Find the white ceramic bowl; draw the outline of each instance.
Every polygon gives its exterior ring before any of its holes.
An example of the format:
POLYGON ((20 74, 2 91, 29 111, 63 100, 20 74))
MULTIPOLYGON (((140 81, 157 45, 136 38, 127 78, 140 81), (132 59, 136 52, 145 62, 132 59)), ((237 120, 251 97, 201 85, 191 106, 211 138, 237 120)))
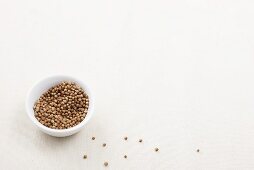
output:
POLYGON ((34 85, 29 92, 27 96, 26 103, 26 110, 29 117, 32 121, 40 130, 49 135, 57 137, 64 137, 72 135, 80 131, 84 126, 90 119, 93 113, 93 109, 94 105, 93 97, 87 85, 86 85, 81 81, 80 80, 70 76, 58 75, 53 76, 47 77, 41 80, 34 84, 34 85), (69 81, 74 82, 84 89, 84 90, 87 94, 89 98, 89 106, 87 114, 85 118, 82 122, 75 126, 67 129, 52 129, 45 126, 40 123, 35 117, 33 107, 35 103, 44 92, 45 92, 51 87, 63 81, 69 81))

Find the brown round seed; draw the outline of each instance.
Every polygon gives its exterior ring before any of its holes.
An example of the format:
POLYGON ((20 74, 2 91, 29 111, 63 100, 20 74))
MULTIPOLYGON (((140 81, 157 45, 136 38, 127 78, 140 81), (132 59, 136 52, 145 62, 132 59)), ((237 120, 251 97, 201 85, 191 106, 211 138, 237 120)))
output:
POLYGON ((92 137, 92 140, 95 140, 95 137, 92 137))
POLYGON ((155 152, 158 152, 159 150, 159 148, 155 148, 155 152))
POLYGON ((107 167, 108 166, 108 162, 104 162, 104 166, 107 167))
POLYGON ((139 139, 139 141, 141 144, 143 140, 141 139, 139 139))
POLYGON ((197 148, 197 152, 200 152, 199 148, 198 150, 197 148))
POLYGON ((124 158, 127 159, 127 155, 124 155, 124 158))
POLYGON ((87 155, 85 155, 84 154, 83 159, 87 159, 87 155))
POLYGON ((124 140, 128 140, 128 137, 124 137, 124 140))
POLYGON ((102 143, 104 144, 101 146, 106 147, 106 143, 102 143))

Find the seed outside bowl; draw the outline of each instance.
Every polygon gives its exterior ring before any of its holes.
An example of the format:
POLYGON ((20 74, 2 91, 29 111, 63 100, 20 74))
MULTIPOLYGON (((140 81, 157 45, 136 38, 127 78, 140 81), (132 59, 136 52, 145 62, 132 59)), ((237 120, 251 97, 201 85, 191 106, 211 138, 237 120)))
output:
POLYGON ((50 76, 42 79, 33 85, 29 92, 28 92, 26 100, 26 111, 28 115, 31 120, 40 130, 49 135, 57 137, 64 137, 72 135, 80 131, 88 122, 92 116, 93 115, 94 103, 93 97, 90 90, 88 86, 80 80, 71 76, 59 75, 53 75, 55 76, 50 76), (35 103, 43 93, 53 86, 63 81, 69 81, 74 82, 81 87, 85 91, 89 98, 89 105, 87 114, 84 120, 77 125, 73 127, 66 129, 52 129, 45 126, 40 123, 35 117, 33 108, 35 103))

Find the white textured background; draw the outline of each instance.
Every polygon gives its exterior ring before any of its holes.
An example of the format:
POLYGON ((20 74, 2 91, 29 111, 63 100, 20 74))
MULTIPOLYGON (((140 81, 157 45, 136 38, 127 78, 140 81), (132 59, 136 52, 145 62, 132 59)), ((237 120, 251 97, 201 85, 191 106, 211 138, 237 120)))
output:
POLYGON ((254 24, 254 0, 129 0, 125 1, 113 0, 70 1, 64 0, 7 0, 0 3, 0 146, 0 170, 24 169, 29 170, 71 170, 87 169, 91 170, 104 169, 103 162, 107 160, 110 165, 106 169, 121 170, 211 170, 254 170, 254 24), (31 123, 26 114, 24 105, 26 93, 33 83, 42 77, 58 73, 72 75, 80 78, 90 85, 95 96, 95 114, 86 128, 76 135, 66 138, 53 138, 42 133, 31 123), (160 149, 160 154, 152 151, 157 145, 160 149), (121 140, 126 134, 129 138, 128 142, 121 140), (143 138, 144 144, 137 143, 138 138, 143 138), (84 152, 89 156, 87 160, 82 159, 84 152), (108 144, 107 148, 100 147, 103 142, 108 144), (124 154, 128 154, 128 161, 122 158, 124 154), (91 136, 96 136, 96 141, 91 141, 91 136), (200 153, 195 152, 199 147, 200 153))

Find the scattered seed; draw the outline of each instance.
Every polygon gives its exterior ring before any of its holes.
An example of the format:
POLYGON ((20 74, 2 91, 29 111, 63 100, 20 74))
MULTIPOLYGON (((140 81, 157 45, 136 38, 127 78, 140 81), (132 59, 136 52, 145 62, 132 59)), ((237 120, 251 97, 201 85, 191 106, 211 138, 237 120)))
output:
POLYGON ((101 146, 106 147, 106 143, 102 143, 104 144, 101 146))
POLYGON ((124 158, 127 159, 127 155, 124 155, 124 158))
POLYGON ((108 166, 108 162, 104 162, 104 166, 107 167, 108 166))
POLYGON ((155 152, 158 152, 159 150, 159 148, 155 148, 155 152))
POLYGON ((200 152, 199 148, 198 150, 197 148, 197 152, 200 152))
POLYGON ((92 140, 95 140, 95 137, 92 137, 92 140))
POLYGON ((83 159, 87 159, 87 155, 85 155, 84 154, 83 159))
POLYGON ((124 140, 127 140, 128 138, 129 137, 124 137, 124 140))
POLYGON ((143 140, 141 139, 139 139, 139 141, 141 144, 143 140))

